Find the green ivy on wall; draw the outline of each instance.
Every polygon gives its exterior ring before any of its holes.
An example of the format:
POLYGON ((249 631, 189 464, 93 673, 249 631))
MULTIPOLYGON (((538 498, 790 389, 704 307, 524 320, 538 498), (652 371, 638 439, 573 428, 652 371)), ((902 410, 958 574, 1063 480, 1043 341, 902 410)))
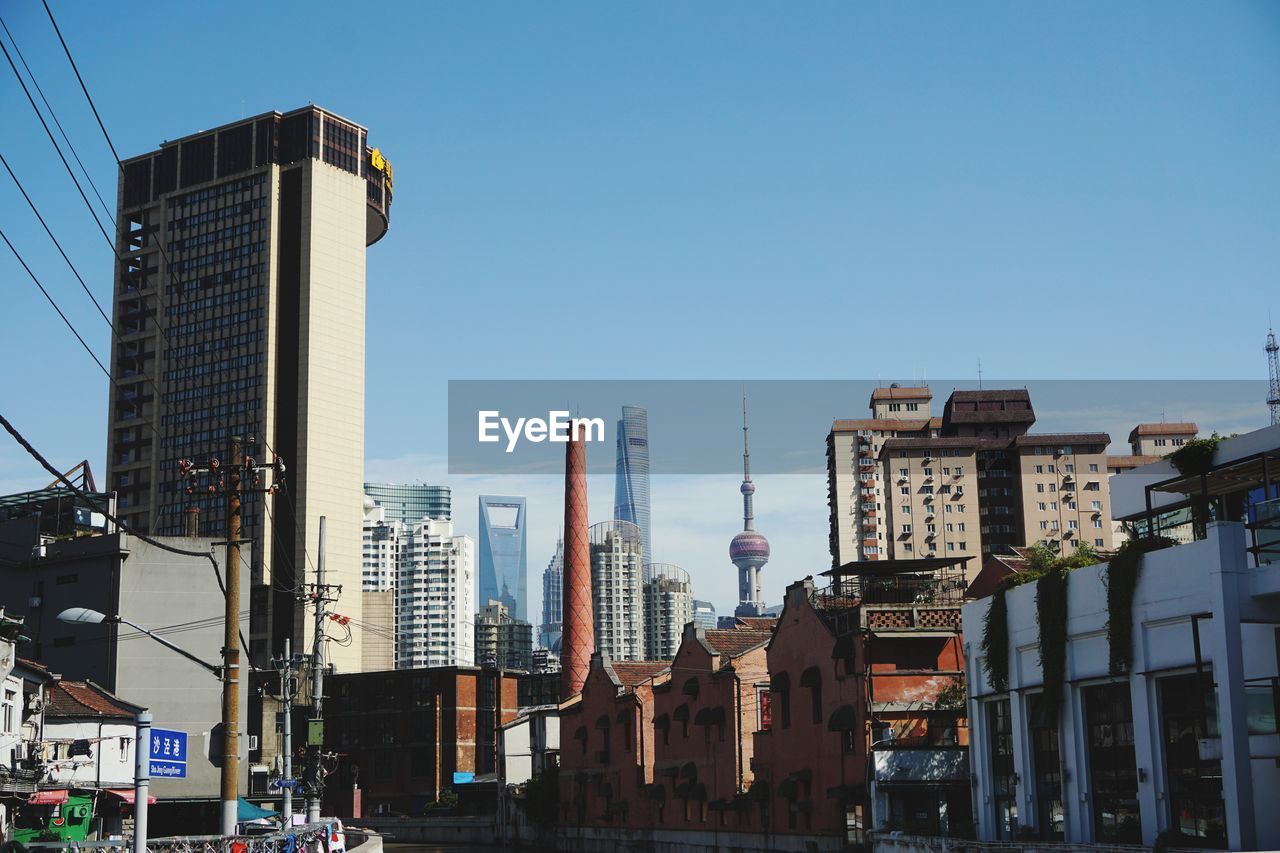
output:
POLYGON ((1008 590, 1032 582, 1037 584, 1036 600, 1040 653, 1047 704, 1055 715, 1061 702, 1065 683, 1065 657, 1067 610, 1066 593, 1066 574, 1072 570, 1099 562, 1098 554, 1082 543, 1071 555, 1061 556, 1046 546, 1037 546, 1027 550, 1028 566, 1026 570, 1007 576, 998 585, 984 623, 982 646, 985 670, 988 681, 994 690, 1001 692, 1008 690, 1009 658, 1008 608, 1005 596, 1008 590))
POLYGON ((1143 556, 1147 553, 1176 544, 1173 540, 1162 537, 1127 540, 1108 564, 1104 577, 1107 595, 1108 620, 1106 626, 1109 649, 1109 668, 1112 675, 1127 674, 1133 658, 1133 600, 1141 569, 1143 556))

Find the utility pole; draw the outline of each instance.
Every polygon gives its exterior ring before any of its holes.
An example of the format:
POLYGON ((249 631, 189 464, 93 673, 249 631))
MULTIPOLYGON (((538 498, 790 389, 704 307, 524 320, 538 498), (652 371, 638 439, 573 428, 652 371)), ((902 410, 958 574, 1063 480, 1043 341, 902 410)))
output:
POLYGON ((326 604, 337 600, 329 594, 335 590, 340 595, 342 587, 325 584, 326 517, 319 518, 319 538, 315 583, 310 585, 307 597, 315 606, 311 661, 311 705, 307 735, 307 764, 303 782, 306 795, 307 823, 320 822, 321 801, 323 793, 323 779, 321 766, 323 739, 323 687, 325 667, 323 655, 323 644, 325 637, 326 604))
POLYGON ((281 811, 285 827, 292 826, 293 805, 292 798, 294 784, 292 766, 292 704, 296 684, 294 678, 295 662, 291 654, 291 639, 285 636, 283 657, 274 661, 276 668, 280 670, 280 697, 282 722, 283 762, 281 782, 282 798, 281 811))
POLYGON ((243 463, 243 449, 240 437, 231 436, 228 458, 230 467, 227 491, 227 555, 225 577, 225 594, 223 696, 224 747, 220 787, 221 809, 220 835, 234 836, 238 807, 238 749, 240 656, 239 629, 241 509, 241 471, 243 463))
POLYGON ((202 474, 211 479, 205 490, 208 494, 225 496, 227 501, 227 550, 225 578, 222 717, 223 736, 220 795, 221 804, 219 833, 224 836, 234 835, 237 820, 239 763, 238 746, 240 679, 240 630, 239 625, 240 597, 241 501, 243 480, 247 474, 251 482, 250 491, 269 495, 277 490, 277 482, 260 488, 262 472, 273 469, 279 481, 284 467, 278 459, 270 466, 259 466, 244 450, 244 442, 240 436, 230 436, 225 475, 222 464, 216 457, 209 459, 207 466, 199 467, 185 459, 179 461, 180 476, 188 480, 187 493, 192 496, 198 491, 196 482, 202 474))

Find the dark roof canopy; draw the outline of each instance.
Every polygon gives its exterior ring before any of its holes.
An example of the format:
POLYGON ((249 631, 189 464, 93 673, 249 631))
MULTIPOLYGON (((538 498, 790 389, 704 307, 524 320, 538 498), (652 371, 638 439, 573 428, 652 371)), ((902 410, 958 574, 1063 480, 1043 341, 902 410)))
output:
POLYGON ((821 573, 823 576, 836 577, 863 575, 891 575, 926 572, 954 566, 960 566, 972 559, 972 555, 952 557, 941 557, 893 560, 853 561, 846 563, 838 568, 821 573))

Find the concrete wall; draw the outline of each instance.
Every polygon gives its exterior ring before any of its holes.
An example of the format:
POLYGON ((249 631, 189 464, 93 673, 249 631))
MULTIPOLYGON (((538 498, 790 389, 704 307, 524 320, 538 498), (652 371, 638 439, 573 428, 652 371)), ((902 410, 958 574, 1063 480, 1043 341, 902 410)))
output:
MULTIPOLYGON (((159 798, 218 795, 221 772, 207 760, 209 734, 221 718, 221 683, 210 673, 126 625, 71 625, 56 621, 57 614, 69 607, 88 607, 107 614, 117 614, 147 629, 167 629, 166 638, 203 660, 217 665, 223 643, 224 595, 209 559, 172 553, 125 534, 78 539, 50 545, 45 558, 29 566, 10 570, 3 576, 9 588, 20 589, 33 647, 27 652, 64 678, 93 680, 126 701, 151 710, 155 727, 188 732, 189 763, 186 779, 155 778, 151 790, 159 798), (39 606, 30 608, 27 589, 40 591, 39 606)), ((208 538, 163 540, 190 551, 212 553, 225 579, 225 552, 208 538)), ((248 568, 242 564, 241 626, 247 633, 249 600, 248 568)), ((247 784, 247 739, 241 726, 242 787, 247 784)), ((247 688, 240 691, 240 720, 247 720, 247 688)))

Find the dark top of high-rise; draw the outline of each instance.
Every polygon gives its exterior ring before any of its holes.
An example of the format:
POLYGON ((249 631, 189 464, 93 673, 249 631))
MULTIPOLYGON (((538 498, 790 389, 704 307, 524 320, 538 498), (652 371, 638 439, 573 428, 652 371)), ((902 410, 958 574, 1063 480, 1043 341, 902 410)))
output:
POLYGON ((366 244, 375 243, 387 232, 392 195, 392 168, 378 149, 367 147, 368 129, 312 104, 286 113, 272 111, 163 143, 158 150, 123 161, 122 211, 153 203, 166 194, 274 164, 282 166, 310 158, 365 178, 367 186, 366 244))

